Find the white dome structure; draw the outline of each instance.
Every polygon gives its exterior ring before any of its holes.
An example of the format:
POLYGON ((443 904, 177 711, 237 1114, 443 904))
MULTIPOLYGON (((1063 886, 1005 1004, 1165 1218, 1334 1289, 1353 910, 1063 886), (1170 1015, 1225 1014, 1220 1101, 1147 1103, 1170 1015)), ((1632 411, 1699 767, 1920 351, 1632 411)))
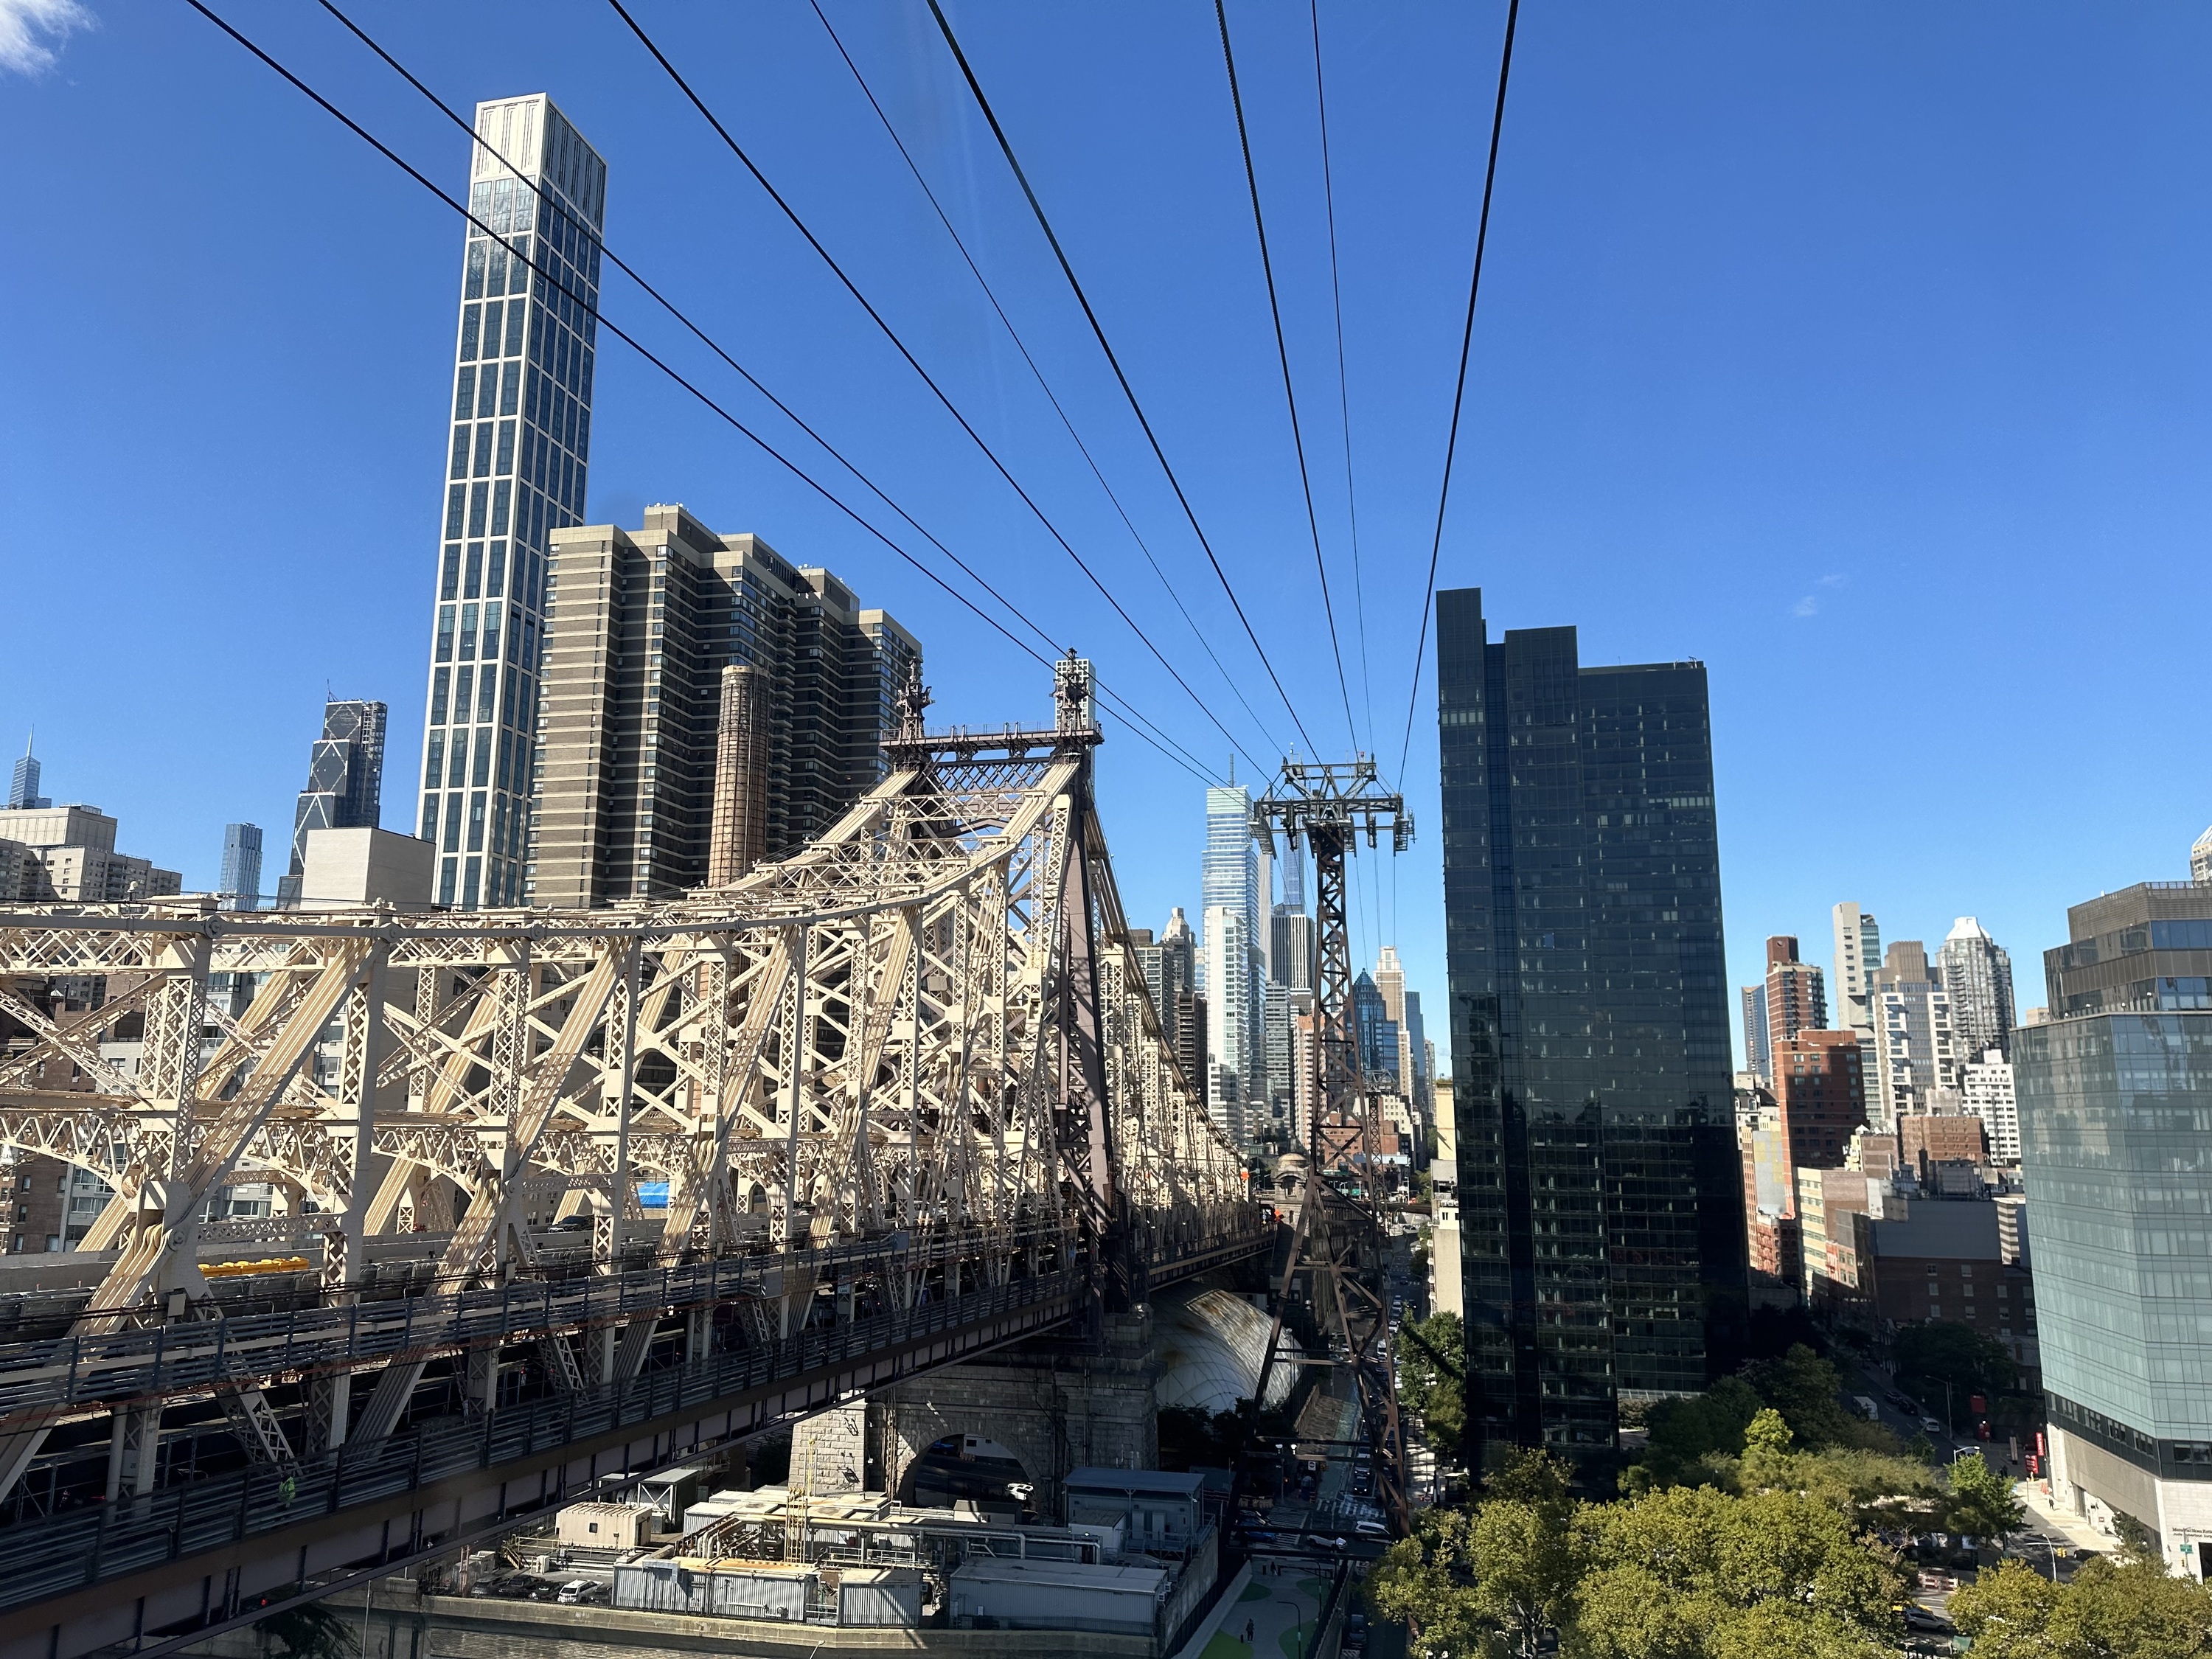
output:
POLYGON ((2196 841, 2191 848, 2190 863, 2192 881, 2197 884, 2212 885, 2212 827, 2209 827, 2196 841))

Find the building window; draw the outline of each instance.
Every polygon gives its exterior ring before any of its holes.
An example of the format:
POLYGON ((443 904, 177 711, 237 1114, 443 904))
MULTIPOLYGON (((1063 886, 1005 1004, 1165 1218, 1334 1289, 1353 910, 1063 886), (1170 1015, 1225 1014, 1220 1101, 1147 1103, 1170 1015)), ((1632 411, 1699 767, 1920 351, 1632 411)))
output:
MULTIPOLYGON (((462 797, 455 793, 449 799, 446 805, 443 851, 454 854, 459 850, 459 842, 462 826, 462 797)), ((448 860, 447 886, 450 894, 452 863, 448 860)))
MULTIPOLYGON (((423 799, 420 832, 420 838, 435 846, 439 799, 435 793, 426 794, 423 799)), ((434 785, 437 781, 434 777, 429 781, 434 785)))
POLYGON ((444 757, 445 732, 441 731, 432 731, 428 736, 426 745, 425 787, 436 787, 441 775, 444 757))
POLYGON ((454 617, 454 607, 449 604, 439 607, 435 652, 435 660, 442 662, 450 660, 453 655, 454 617))
POLYGON ((457 860, 448 857, 442 860, 439 903, 449 907, 454 902, 457 875, 457 860))
POLYGON ((434 670, 432 687, 430 723, 434 726, 443 724, 447 721, 450 668, 441 667, 434 670))
POLYGON ((457 598, 460 551, 460 544, 450 542, 444 549, 439 597, 444 601, 457 598))
MULTIPOLYGON (((477 717, 479 722, 490 720, 495 709, 495 669, 488 659, 481 676, 477 704, 477 717)), ((496 635, 488 630, 486 653, 487 659, 495 654, 496 635)))
POLYGON ((462 367, 457 370, 456 390, 453 418, 457 421, 465 421, 470 418, 475 398, 476 369, 471 367, 462 367))
POLYGON ((474 857, 468 859, 463 882, 462 904, 465 908, 475 908, 477 903, 482 860, 474 857))
MULTIPOLYGON (((472 853, 481 852, 483 848, 486 803, 486 796, 479 791, 470 797, 467 838, 467 849, 472 853)), ((465 880, 465 889, 469 893, 468 903, 474 903, 477 860, 471 860, 470 872, 465 880)))
POLYGON ((464 306, 462 316, 461 342, 459 357, 463 362, 472 362, 477 359, 479 332, 481 323, 480 307, 473 303, 464 306))

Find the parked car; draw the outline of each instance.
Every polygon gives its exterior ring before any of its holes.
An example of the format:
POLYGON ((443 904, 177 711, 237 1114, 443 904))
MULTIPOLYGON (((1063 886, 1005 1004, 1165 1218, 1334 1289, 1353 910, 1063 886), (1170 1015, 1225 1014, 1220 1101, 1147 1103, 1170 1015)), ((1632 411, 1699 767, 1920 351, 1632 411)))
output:
POLYGON ((580 1579, 570 1582, 562 1587, 556 1597, 560 1605, 585 1605, 596 1603, 605 1599, 606 1587, 588 1580, 580 1579))
POLYGON ((1388 1536, 1388 1529, 1383 1523, 1372 1520, 1363 1519, 1355 1522, 1355 1531, 1360 1534, 1370 1536, 1388 1536))

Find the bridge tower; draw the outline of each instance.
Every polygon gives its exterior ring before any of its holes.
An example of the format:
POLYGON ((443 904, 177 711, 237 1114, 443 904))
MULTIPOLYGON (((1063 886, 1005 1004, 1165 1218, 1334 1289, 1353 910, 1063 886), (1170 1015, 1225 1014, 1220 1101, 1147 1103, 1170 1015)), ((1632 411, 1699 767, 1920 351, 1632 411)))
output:
POLYGON ((1289 1258, 1278 1291, 1275 1323, 1254 1398, 1263 1401, 1280 1346, 1283 1310, 1302 1277, 1324 1329, 1342 1339, 1344 1358, 1359 1389, 1364 1433, 1376 1449, 1379 1492, 1401 1536, 1410 1526, 1390 1339, 1389 1307, 1382 1267, 1378 1125, 1368 1103, 1352 1011, 1345 862, 1363 830, 1370 849, 1387 830, 1394 854, 1411 846, 1414 826, 1401 796, 1383 790, 1373 757, 1359 753, 1349 763, 1285 761, 1277 783, 1253 806, 1255 834, 1310 847, 1316 874, 1316 1079, 1308 1138, 1306 1180, 1289 1258))

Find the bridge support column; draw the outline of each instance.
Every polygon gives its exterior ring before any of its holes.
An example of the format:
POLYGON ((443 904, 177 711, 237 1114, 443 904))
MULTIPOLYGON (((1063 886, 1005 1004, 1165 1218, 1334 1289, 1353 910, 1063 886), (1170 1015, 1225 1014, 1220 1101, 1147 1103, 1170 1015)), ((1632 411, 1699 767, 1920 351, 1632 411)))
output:
POLYGON ((469 1404, 488 1413, 496 1407, 500 1375, 500 1351, 496 1343, 470 1350, 467 1358, 466 1397, 469 1404))
POLYGON ((159 1404, 127 1408, 112 1413, 106 1486, 106 1499, 112 1504, 125 1497, 143 1498, 153 1490, 158 1453, 161 1408, 159 1404))
POLYGON ((308 1388, 304 1455, 311 1457, 322 1451, 336 1449, 344 1444, 349 1416, 352 1373, 343 1370, 312 1379, 308 1388))

